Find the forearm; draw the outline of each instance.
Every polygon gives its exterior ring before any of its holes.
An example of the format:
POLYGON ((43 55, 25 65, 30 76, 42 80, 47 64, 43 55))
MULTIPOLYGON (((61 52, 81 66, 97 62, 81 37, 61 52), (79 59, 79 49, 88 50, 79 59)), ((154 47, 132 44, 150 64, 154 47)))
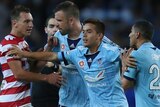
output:
POLYGON ((47 75, 38 73, 33 73, 37 71, 31 72, 27 71, 23 71, 26 73, 20 73, 15 75, 15 77, 17 80, 29 82, 36 82, 40 81, 47 82, 47 75))
POLYGON ((54 61, 52 60, 57 61, 57 54, 52 52, 30 52, 24 51, 23 53, 23 57, 25 57, 33 59, 40 60, 52 61, 54 61))
POLYGON ((34 72, 38 72, 36 71, 40 72, 41 70, 45 65, 47 61, 38 61, 36 60, 32 61, 34 60, 29 60, 28 62, 30 66, 29 69, 32 73, 32 70, 34 72))
POLYGON ((130 88, 134 87, 134 82, 132 81, 130 81, 126 79, 123 77, 121 77, 122 85, 123 89, 126 90, 130 88))
POLYGON ((48 46, 48 45, 47 43, 44 47, 44 52, 51 52, 53 47, 52 46, 48 46))

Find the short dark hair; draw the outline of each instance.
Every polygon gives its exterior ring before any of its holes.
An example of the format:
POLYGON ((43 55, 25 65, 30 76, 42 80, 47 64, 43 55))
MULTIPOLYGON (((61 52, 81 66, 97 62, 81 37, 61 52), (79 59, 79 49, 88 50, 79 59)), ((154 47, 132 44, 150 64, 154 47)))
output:
POLYGON ((101 21, 98 19, 92 18, 88 18, 90 19, 86 19, 83 23, 84 25, 88 23, 94 24, 96 28, 96 30, 98 33, 102 33, 104 36, 105 32, 105 24, 101 21))
POLYGON ((48 25, 48 23, 51 18, 54 18, 54 15, 49 16, 46 20, 45 25, 46 28, 48 25))
POLYGON ((144 38, 148 40, 151 40, 153 36, 154 32, 154 29, 152 23, 148 21, 143 19, 144 20, 138 20, 133 26, 137 32, 138 30, 144 38))
POLYGON ((79 19, 79 10, 78 6, 74 3, 70 1, 67 1, 63 2, 56 6, 56 9, 55 7, 54 13, 55 13, 62 10, 66 15, 70 17, 71 16, 75 17, 75 18, 79 19))
POLYGON ((21 12, 23 12, 30 13, 30 9, 24 6, 20 5, 16 5, 12 11, 11 12, 11 20, 13 20, 18 19, 21 12))

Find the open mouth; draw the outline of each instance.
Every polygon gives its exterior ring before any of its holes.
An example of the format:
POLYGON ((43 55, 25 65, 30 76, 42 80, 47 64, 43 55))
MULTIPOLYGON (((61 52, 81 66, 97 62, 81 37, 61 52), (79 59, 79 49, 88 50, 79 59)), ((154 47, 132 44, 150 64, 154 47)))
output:
POLYGON ((85 44, 88 40, 87 39, 83 39, 83 41, 85 44))
POLYGON ((27 29, 27 32, 31 32, 33 30, 31 29, 27 29))

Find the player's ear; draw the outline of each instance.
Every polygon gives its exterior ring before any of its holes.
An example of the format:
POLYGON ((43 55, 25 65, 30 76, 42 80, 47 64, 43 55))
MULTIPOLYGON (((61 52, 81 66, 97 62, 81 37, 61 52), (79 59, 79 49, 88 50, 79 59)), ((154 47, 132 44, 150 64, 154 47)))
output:
POLYGON ((47 27, 45 27, 44 30, 47 35, 47 27))
POLYGON ((141 33, 139 32, 137 32, 136 35, 136 39, 138 39, 140 37, 141 33))
POLYGON ((74 18, 72 17, 69 18, 69 23, 72 24, 73 24, 73 22, 74 18))
POLYGON ((99 37, 102 39, 104 35, 103 33, 99 33, 99 37))
POLYGON ((11 22, 13 27, 14 25, 16 28, 17 20, 12 20, 11 22))

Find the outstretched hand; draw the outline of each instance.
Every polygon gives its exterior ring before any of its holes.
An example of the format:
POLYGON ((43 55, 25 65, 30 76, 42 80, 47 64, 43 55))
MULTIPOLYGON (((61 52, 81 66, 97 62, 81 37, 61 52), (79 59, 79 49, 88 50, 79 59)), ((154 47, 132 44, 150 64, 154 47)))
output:
POLYGON ((16 45, 12 45, 12 46, 9 51, 10 52, 7 52, 8 57, 9 56, 13 56, 14 59, 19 59, 23 57, 22 50, 19 49, 16 45))
POLYGON ((126 70, 127 67, 131 67, 136 68, 137 64, 136 66, 136 61, 131 55, 130 57, 130 53, 135 49, 131 48, 127 50, 125 48, 124 51, 121 55, 122 63, 122 67, 125 67, 126 70))

